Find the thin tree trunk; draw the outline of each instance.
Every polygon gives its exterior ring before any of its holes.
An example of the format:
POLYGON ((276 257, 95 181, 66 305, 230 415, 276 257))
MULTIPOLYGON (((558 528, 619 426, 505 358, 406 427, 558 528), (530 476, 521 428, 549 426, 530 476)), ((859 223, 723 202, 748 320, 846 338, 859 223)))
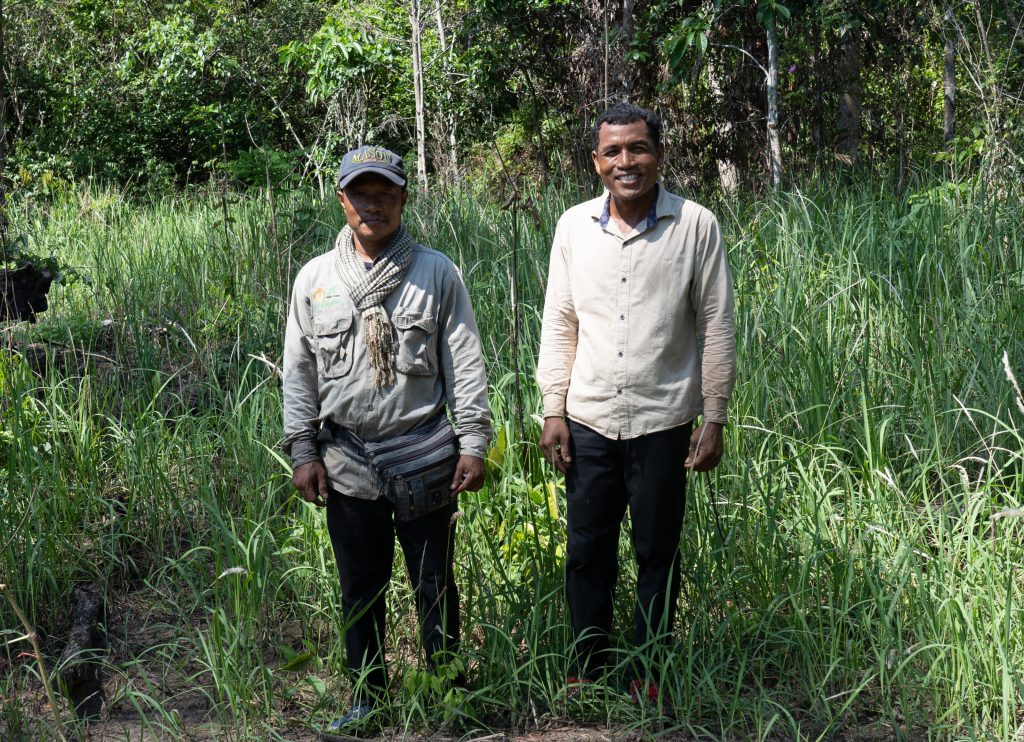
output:
MULTIPOLYGON (((718 158, 717 164, 722 190, 727 194, 734 194, 739 184, 739 175, 737 165, 729 158, 718 158)), ((715 119, 718 138, 723 143, 730 142, 733 135, 733 125, 729 117, 720 113, 715 119)), ((719 77, 713 62, 709 59, 706 66, 708 75, 709 87, 716 102, 721 101, 723 97, 719 77)))
POLYGON ((955 100, 956 88, 955 71, 956 37, 952 7, 947 5, 945 15, 946 27, 945 34, 946 38, 945 45, 943 78, 944 96, 944 144, 951 152, 955 135, 955 100))
POLYGON ((897 115, 898 158, 898 167, 897 194, 902 195, 904 187, 905 176, 907 163, 907 151, 905 133, 905 111, 908 106, 901 106, 897 115))
POLYGON ((623 87, 624 100, 631 101, 635 94, 635 63, 628 56, 628 51, 633 39, 634 31, 633 16, 634 0, 623 0, 622 13, 622 22, 620 28, 620 40, 622 52, 623 87))
POLYGON ((457 182, 459 170, 456 133, 457 123, 452 82, 449 78, 451 70, 451 51, 448 46, 441 8, 441 0, 435 0, 435 16, 441 50, 444 59, 445 79, 445 93, 440 98, 439 108, 440 118, 447 131, 449 150, 449 175, 451 184, 457 182), (447 111, 443 109, 447 103, 447 111))
POLYGON ((849 29, 841 47, 842 57, 840 75, 842 87, 839 102, 837 129, 836 151, 840 158, 852 164, 857 161, 859 153, 859 129, 861 113, 861 85, 860 81, 861 59, 857 29, 849 29))
POLYGON ((608 6, 608 0, 604 0, 602 13, 604 29, 604 59, 603 82, 603 103, 602 110, 607 110, 609 106, 609 58, 610 54, 609 37, 608 6))
POLYGON ((822 82, 824 71, 822 49, 821 23, 820 19, 815 19, 813 23, 813 51, 811 59, 812 65, 812 74, 814 81, 814 135, 816 147, 816 157, 815 168, 820 172, 824 165, 825 156, 824 149, 825 132, 824 121, 824 112, 822 82))
POLYGON ((425 193, 428 189, 426 169, 425 140, 425 123, 421 37, 421 12, 420 0, 410 0, 410 17, 412 37, 412 53, 414 84, 416 134, 417 142, 417 179, 425 193))
POLYGON ((769 17, 766 23, 768 56, 767 97, 767 129, 770 163, 773 187, 777 189, 781 185, 782 169, 782 156, 778 125, 778 46, 775 21, 774 17, 769 17))
POLYGON ((545 186, 548 182, 550 174, 542 125, 540 117, 538 113, 539 98, 533 81, 531 76, 526 68, 522 67, 521 69, 531 95, 531 115, 538 142, 538 155, 542 171, 542 179, 545 186))

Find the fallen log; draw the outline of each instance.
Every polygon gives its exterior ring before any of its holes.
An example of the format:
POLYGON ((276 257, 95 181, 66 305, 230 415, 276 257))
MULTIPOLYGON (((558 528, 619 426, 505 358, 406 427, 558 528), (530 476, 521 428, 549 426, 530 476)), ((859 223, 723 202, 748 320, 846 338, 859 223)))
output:
POLYGON ((27 320, 35 323, 36 314, 47 310, 47 295, 53 280, 53 274, 48 270, 27 262, 14 269, 0 269, 0 321, 17 320, 27 320))

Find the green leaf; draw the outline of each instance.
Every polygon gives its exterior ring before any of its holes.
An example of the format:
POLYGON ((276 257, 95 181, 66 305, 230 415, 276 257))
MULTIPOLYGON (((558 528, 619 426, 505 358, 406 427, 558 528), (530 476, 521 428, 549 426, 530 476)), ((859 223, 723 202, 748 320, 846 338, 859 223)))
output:
POLYGON ((289 672, 301 672, 318 656, 314 651, 308 651, 297 654, 279 669, 289 672))

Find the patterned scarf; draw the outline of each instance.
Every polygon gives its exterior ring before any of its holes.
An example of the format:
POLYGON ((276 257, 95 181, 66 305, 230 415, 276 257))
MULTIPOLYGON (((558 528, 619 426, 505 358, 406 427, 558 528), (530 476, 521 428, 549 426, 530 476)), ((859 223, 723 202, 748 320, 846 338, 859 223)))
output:
POLYGON ((374 369, 374 382, 378 389, 395 382, 394 368, 397 348, 395 333, 389 317, 382 304, 386 297, 399 286, 412 259, 412 248, 416 243, 403 226, 399 228, 381 255, 376 259, 372 268, 368 270, 354 249, 351 229, 347 224, 339 234, 336 243, 339 273, 356 307, 361 313, 363 325, 363 336, 370 355, 370 362, 374 369))

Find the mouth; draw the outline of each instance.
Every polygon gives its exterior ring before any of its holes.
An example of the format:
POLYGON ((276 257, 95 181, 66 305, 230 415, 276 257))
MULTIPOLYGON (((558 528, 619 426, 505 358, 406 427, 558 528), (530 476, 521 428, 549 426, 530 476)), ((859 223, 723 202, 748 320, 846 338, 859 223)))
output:
POLYGON ((628 173, 616 177, 617 182, 627 186, 639 185, 643 179, 641 174, 637 173, 628 173))

